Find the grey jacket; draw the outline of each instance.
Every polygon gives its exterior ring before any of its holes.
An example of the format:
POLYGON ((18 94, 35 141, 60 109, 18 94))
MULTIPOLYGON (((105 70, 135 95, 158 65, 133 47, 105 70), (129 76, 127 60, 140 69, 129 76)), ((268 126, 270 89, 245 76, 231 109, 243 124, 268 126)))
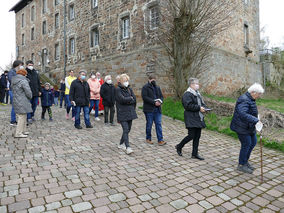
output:
POLYGON ((21 75, 18 74, 12 78, 11 86, 13 90, 13 106, 16 114, 24 114, 32 112, 32 108, 31 105, 30 100, 32 97, 32 92, 29 85, 27 78, 21 75))

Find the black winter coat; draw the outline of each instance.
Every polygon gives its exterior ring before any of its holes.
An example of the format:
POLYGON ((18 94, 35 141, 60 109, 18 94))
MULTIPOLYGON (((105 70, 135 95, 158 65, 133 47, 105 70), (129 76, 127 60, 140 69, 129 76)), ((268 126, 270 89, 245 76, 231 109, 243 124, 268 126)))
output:
MULTIPOLYGON (((203 118, 202 122, 199 114, 200 108, 200 107, 198 104, 197 95, 196 97, 193 93, 186 91, 188 92, 185 92, 182 98, 182 102, 184 109, 184 119, 186 127, 187 128, 205 128, 206 126, 203 118)), ((206 107, 206 105, 202 104, 201 103, 202 107, 206 107)))
POLYGON ((78 106, 89 106, 90 94, 90 89, 88 83, 85 81, 81 82, 78 78, 71 83, 69 97, 71 102, 74 101, 77 107, 78 106))
POLYGON ((39 96, 39 92, 41 92, 41 88, 39 76, 36 70, 35 69, 31 70, 27 68, 26 67, 27 73, 27 79, 29 79, 29 83, 33 96, 33 97, 37 97, 39 96))
POLYGON ((143 101, 143 112, 152 112, 157 108, 161 113, 161 106, 157 107, 158 106, 155 106, 155 99, 161 99, 163 102, 163 96, 160 87, 156 85, 155 87, 150 83, 149 82, 143 86, 141 94, 143 101), (156 98, 154 92, 156 86, 156 98))
POLYGON ((116 93, 115 95, 116 99, 117 117, 117 121, 120 122, 133 120, 137 118, 137 115, 135 110, 136 106, 136 97, 131 88, 129 87, 126 88, 119 83, 117 88, 116 89, 116 93))
POLYGON ((100 95, 102 99, 102 104, 105 106, 114 106, 115 102, 115 88, 113 84, 107 84, 105 81, 104 85, 103 83, 100 89, 100 95))
POLYGON ((257 107, 255 101, 250 94, 250 93, 246 92, 246 93, 240 96, 237 101, 236 104, 232 121, 230 127, 231 129, 239 134, 253 134, 256 132, 255 128, 255 124, 259 121, 258 118, 258 112, 257 107))
POLYGON ((7 84, 8 78, 7 80, 7 75, 3 74, 1 75, 0 84, 0 88, 4 89, 7 88, 7 84))

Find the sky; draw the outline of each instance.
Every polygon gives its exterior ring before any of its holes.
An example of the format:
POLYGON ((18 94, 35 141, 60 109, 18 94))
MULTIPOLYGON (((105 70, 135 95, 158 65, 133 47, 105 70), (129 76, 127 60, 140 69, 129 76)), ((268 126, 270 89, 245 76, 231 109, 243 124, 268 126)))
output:
MULTIPOLYGON (((268 36, 270 41, 270 47, 277 47, 282 46, 284 49, 284 25, 283 27, 284 13, 283 11, 284 7, 284 0, 260 0, 260 28, 264 27, 265 31, 261 36, 268 36)), ((7 12, 20 0, 2 0, 0 10, 0 24, 1 28, 0 39, 0 71, 1 73, 1 68, 5 68, 13 59, 14 61, 15 53, 15 12, 7 12)), ((255 1, 251 0, 249 1, 255 1)))

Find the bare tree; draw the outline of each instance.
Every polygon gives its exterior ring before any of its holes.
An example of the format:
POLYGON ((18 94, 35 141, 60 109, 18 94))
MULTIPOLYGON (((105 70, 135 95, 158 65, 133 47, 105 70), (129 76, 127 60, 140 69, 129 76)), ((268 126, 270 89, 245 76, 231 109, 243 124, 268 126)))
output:
POLYGON ((160 3, 160 25, 153 38, 166 49, 166 51, 170 59, 172 76, 174 79, 174 87, 177 97, 181 97, 188 85, 187 81, 189 77, 198 77, 209 65, 207 60, 210 55, 214 41, 217 35, 229 28, 232 23, 232 12, 237 4, 235 0, 226 1, 228 0, 162 0, 160 3))

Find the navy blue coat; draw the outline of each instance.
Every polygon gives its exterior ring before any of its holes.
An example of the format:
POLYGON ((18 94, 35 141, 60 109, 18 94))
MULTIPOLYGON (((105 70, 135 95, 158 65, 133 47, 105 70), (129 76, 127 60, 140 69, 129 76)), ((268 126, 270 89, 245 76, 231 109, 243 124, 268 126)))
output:
POLYGON ((54 97, 51 90, 42 89, 41 100, 41 105, 45 107, 52 106, 53 103, 54 105, 54 97))
POLYGON ((156 85, 155 87, 150 83, 148 81, 148 83, 144 85, 142 89, 141 94, 143 101, 143 112, 152 112, 157 108, 161 113, 161 106, 157 107, 156 105, 155 107, 155 99, 161 99, 163 102, 163 96, 160 87, 156 85), (155 95, 154 89, 156 89, 156 93, 155 95), (156 94, 156 98, 155 96, 156 94))
POLYGON ((239 134, 246 134, 244 135, 250 134, 250 135, 255 133, 256 132, 255 128, 255 124, 259 121, 258 118, 258 112, 257 107, 255 101, 250 94, 250 93, 246 92, 246 93, 240 96, 237 101, 236 104, 232 121, 230 126, 231 130, 232 130, 239 134))

